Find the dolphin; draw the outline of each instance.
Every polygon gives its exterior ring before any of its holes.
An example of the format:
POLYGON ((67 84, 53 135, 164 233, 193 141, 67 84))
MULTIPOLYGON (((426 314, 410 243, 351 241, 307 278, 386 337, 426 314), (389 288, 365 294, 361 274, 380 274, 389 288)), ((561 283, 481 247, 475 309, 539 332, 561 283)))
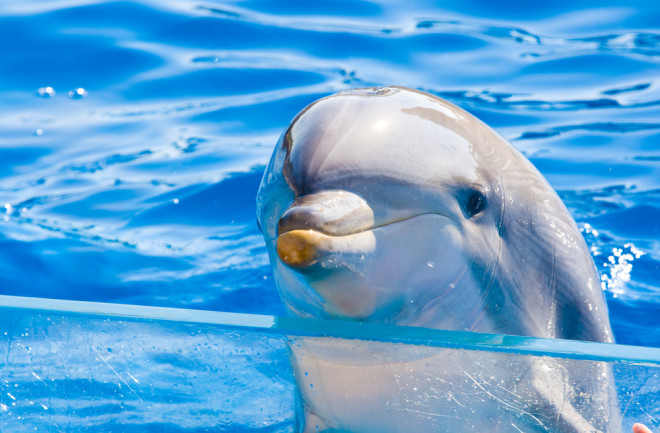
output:
MULTIPOLYGON (((471 114, 431 94, 401 87, 382 87, 344 91, 316 101, 300 112, 280 139, 265 172, 257 197, 257 220, 264 236, 280 297, 290 315, 488 333, 603 342, 614 342, 598 273, 580 232, 561 200, 537 169, 503 138, 471 114)), ((307 339, 291 346, 305 413, 304 430, 347 429, 354 431, 404 431, 410 429, 385 416, 388 410, 372 401, 395 388, 391 380, 409 370, 437 377, 442 370, 446 377, 458 361, 454 352, 392 360, 391 371, 384 372, 382 362, 346 361, 348 355, 321 349, 323 343, 307 339), (370 398, 352 402, 346 387, 361 377, 372 377, 370 398), (370 429, 369 423, 355 427, 359 415, 369 413, 368 419, 386 421, 370 429), (326 391, 309 392, 310 375, 325 383, 326 391), (337 410, 339 400, 350 402, 337 410), (335 388, 345 381, 342 393, 335 388)), ((586 369, 537 358, 525 364, 532 377, 527 393, 541 406, 555 408, 557 431, 609 431, 598 418, 614 419, 616 400, 610 388, 611 372, 599 362, 586 369), (587 377, 602 411, 582 414, 565 390, 556 390, 550 370, 575 382, 587 377)), ((444 382, 443 393, 466 379, 473 390, 485 390, 465 378, 487 373, 459 370, 459 377, 444 382)), ((413 428, 442 431, 425 417, 413 428)), ((423 390, 427 396, 438 393, 437 383, 423 390)), ((510 364, 497 370, 510 380, 510 364)), ((442 405, 434 414, 450 410, 442 405)), ((538 421, 544 429, 549 423, 538 421)))

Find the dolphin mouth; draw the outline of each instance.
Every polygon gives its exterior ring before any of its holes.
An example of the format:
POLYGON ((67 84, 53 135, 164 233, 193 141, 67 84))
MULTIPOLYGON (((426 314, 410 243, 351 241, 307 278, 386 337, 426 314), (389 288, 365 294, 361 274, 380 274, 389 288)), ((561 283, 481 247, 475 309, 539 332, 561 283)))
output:
POLYGON ((276 242, 277 255, 284 264, 300 272, 323 268, 332 269, 343 267, 358 269, 363 266, 364 259, 376 249, 376 239, 382 236, 384 231, 395 231, 398 225, 424 215, 434 215, 448 219, 448 217, 436 212, 412 211, 409 215, 399 213, 382 216, 377 219, 371 206, 360 195, 344 190, 329 190, 299 196, 282 215, 278 222, 276 242))
MULTIPOLYGON (((444 216, 437 213, 420 213, 390 221, 370 225, 369 227, 357 226, 352 231, 344 230, 340 233, 329 233, 322 229, 305 224, 297 228, 289 224, 286 231, 280 232, 276 240, 276 251, 281 261, 288 266, 300 272, 314 267, 321 261, 330 257, 329 263, 333 263, 332 256, 358 256, 362 261, 365 255, 375 251, 376 244, 375 230, 387 228, 413 219, 425 215, 431 215, 444 216)), ((340 259, 333 262, 339 264, 340 259)))

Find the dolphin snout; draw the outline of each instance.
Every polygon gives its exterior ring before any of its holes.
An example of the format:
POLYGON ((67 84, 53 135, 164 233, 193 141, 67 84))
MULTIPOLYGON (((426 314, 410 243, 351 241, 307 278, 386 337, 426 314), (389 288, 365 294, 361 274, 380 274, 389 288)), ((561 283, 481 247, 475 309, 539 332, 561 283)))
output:
POLYGON ((276 242, 277 253, 282 262, 297 270, 303 270, 320 262, 322 267, 331 267, 333 263, 338 263, 343 260, 332 260, 372 251, 375 245, 372 233, 367 231, 374 226, 374 216, 372 210, 363 198, 353 193, 340 190, 335 190, 306 195, 298 198, 284 213, 278 223, 278 236, 276 242))
POLYGON ((292 230, 315 230, 333 236, 347 235, 372 228, 374 223, 374 215, 372 209, 363 198, 351 192, 340 190, 331 190, 302 196, 296 199, 292 205, 285 211, 278 223, 278 234, 282 234, 292 230))

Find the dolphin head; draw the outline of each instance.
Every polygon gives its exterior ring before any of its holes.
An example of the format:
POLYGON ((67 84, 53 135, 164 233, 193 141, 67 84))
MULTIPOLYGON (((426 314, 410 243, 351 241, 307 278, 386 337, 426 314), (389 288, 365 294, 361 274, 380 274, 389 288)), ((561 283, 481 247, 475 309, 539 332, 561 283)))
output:
POLYGON ((556 233, 542 228, 553 222, 575 238, 576 228, 556 195, 530 163, 494 131, 462 109, 430 94, 398 87, 384 87, 341 92, 311 104, 296 117, 279 142, 263 178, 257 201, 258 221, 265 239, 280 295, 291 314, 307 317, 335 318, 451 329, 538 335, 555 334, 557 313, 542 313, 558 303, 549 294, 538 308, 527 308, 522 298, 527 294, 508 262, 525 259, 515 243, 528 236, 536 220, 544 220, 538 231, 553 244, 529 259, 529 279, 540 279, 530 290, 547 291, 548 278, 533 269, 557 260, 544 256, 549 249, 556 252, 556 233), (520 330, 519 320, 531 322, 520 330), (530 209, 529 200, 538 205, 530 209))

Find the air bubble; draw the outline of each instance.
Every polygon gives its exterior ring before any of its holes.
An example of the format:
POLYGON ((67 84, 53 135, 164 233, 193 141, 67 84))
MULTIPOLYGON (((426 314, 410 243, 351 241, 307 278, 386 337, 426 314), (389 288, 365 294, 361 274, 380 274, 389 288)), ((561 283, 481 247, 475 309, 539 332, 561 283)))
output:
POLYGON ((81 99, 87 96, 88 94, 86 90, 84 88, 80 87, 73 90, 69 91, 68 96, 69 98, 74 99, 81 99))
POLYGON ((55 95, 55 91, 52 87, 48 86, 49 87, 42 87, 37 90, 37 95, 44 98, 49 98, 55 95))

